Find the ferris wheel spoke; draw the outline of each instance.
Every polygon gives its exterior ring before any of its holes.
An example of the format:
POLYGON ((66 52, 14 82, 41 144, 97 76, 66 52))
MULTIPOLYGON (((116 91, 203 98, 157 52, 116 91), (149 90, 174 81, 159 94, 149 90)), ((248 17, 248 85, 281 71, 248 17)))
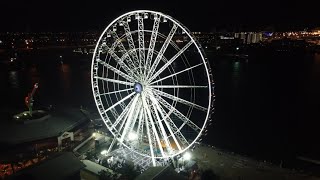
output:
POLYGON ((133 101, 132 105, 131 105, 127 119, 127 122, 126 123, 123 131, 122 134, 120 141, 122 143, 124 138, 128 132, 128 129, 133 121, 134 121, 134 114, 137 102, 139 98, 140 94, 138 94, 134 97, 133 101))
POLYGON ((138 19, 138 34, 139 50, 139 56, 140 68, 139 68, 141 72, 140 71, 141 75, 143 73, 142 71, 144 70, 142 70, 145 65, 145 54, 144 50, 145 52, 144 37, 144 31, 143 16, 142 18, 139 14, 138 19))
POLYGON ((139 63, 139 59, 136 51, 134 50, 136 49, 134 44, 134 40, 133 39, 130 31, 130 27, 127 21, 122 21, 125 32, 125 34, 127 38, 127 40, 129 47, 130 50, 128 51, 132 51, 132 53, 134 60, 135 66, 137 67, 139 66, 138 61, 139 63))
POLYGON ((147 113, 152 129, 153 132, 155 136, 158 146, 163 157, 165 157, 165 155, 163 151, 162 145, 161 144, 160 139, 154 124, 151 112, 146 101, 145 95, 143 93, 142 95, 142 102, 145 109, 147 113))
MULTIPOLYGON (((117 44, 117 45, 122 53, 123 54, 128 54, 128 53, 123 44, 121 39, 120 39, 115 31, 111 31, 111 34, 115 41, 114 45, 115 44, 117 44)), ((134 69, 132 70, 136 69, 135 65, 130 57, 131 56, 125 56, 125 61, 126 59, 128 66, 131 68, 129 69, 134 69)))
POLYGON ((196 88, 208 88, 208 86, 201 86, 185 85, 151 85, 147 87, 154 88, 191 88, 189 89, 196 88))
MULTIPOLYGON (((145 121, 147 132, 148 139, 149 145, 151 156, 152 162, 154 167, 155 166, 156 166, 155 158, 154 154, 153 145, 153 141, 152 139, 150 130, 148 121, 146 118, 145 121)), ((146 114, 146 111, 143 113, 146 114)))
POLYGON ((106 46, 108 50, 108 52, 113 59, 119 64, 124 71, 126 71, 127 74, 131 75, 131 76, 136 78, 138 76, 131 70, 133 69, 131 69, 125 64, 121 58, 120 59, 116 53, 115 53, 113 48, 108 48, 110 47, 106 46))
MULTIPOLYGON (((136 106, 134 114, 133 121, 130 125, 129 127, 129 131, 128 131, 129 133, 134 131, 133 130, 133 129, 139 116, 140 115, 143 108, 142 107, 141 101, 139 101, 140 99, 138 101, 138 105, 136 106)), ((135 133, 137 134, 137 138, 138 136, 137 132, 135 132, 135 133)))
POLYGON ((167 62, 154 74, 153 74, 149 80, 149 82, 151 81, 164 71, 167 67, 175 61, 180 55, 184 53, 184 51, 188 49, 194 42, 192 39, 191 41, 190 41, 176 54, 167 62))
POLYGON ((121 113, 118 117, 113 124, 111 128, 113 129, 114 128, 118 125, 120 121, 122 121, 124 116, 126 116, 129 110, 129 108, 130 108, 133 101, 133 100, 132 98, 128 104, 121 113))
MULTIPOLYGON (((111 129, 114 129, 119 130, 117 129, 116 128, 116 127, 120 122, 121 121, 125 121, 123 119, 126 115, 127 117, 128 112, 128 109, 126 109, 123 111, 122 112, 118 117, 111 127, 111 129)), ((129 107, 128 105, 127 107, 129 107)))
MULTIPOLYGON (((167 137, 168 137, 165 131, 161 121, 160 117, 154 104, 152 102, 151 104, 151 108, 150 106, 151 112, 153 115, 155 123, 156 124, 159 131, 158 131, 160 135, 160 137, 162 137, 163 142, 164 141, 167 152, 171 152, 171 147, 168 141, 167 137)), ((160 139, 160 144, 161 142, 161 138, 158 138, 160 139)), ((162 143, 161 146, 162 148, 162 143)))
POLYGON ((108 108, 102 113, 105 113, 109 111, 109 110, 115 107, 129 98, 135 94, 137 93, 133 92, 132 93, 128 95, 119 101, 108 108))
MULTIPOLYGON (((110 124, 112 124, 111 121, 107 115, 105 117, 104 115, 102 119, 105 124, 108 128, 108 129, 112 129, 111 128, 110 124)), ((117 133, 115 134, 117 137, 118 131, 117 130, 113 130, 117 133)))
POLYGON ((161 104, 169 110, 172 110, 173 115, 174 114, 181 120, 185 123, 196 132, 199 133, 200 133, 201 129, 188 118, 185 116, 173 106, 165 100, 159 96, 157 95, 156 97, 161 104))
MULTIPOLYGON (((173 137, 173 138, 179 150, 181 150, 181 146, 180 143, 185 147, 186 147, 190 144, 189 143, 184 136, 180 131, 181 130, 177 128, 173 121, 169 116, 165 122, 166 122, 166 125, 170 127, 171 129, 172 127, 173 134, 170 135, 173 137), (180 141, 178 142, 177 143, 177 138, 180 141)), ((172 112, 168 113, 169 114, 172 112)))
POLYGON ((129 82, 127 82, 119 80, 107 78, 96 76, 93 78, 97 79, 109 82, 121 84, 126 85, 133 86, 134 84, 135 83, 129 82))
POLYGON ((122 92, 130 91, 131 90, 132 92, 133 88, 128 88, 126 89, 125 89, 114 91, 109 92, 100 94, 100 96, 103 95, 108 95, 122 92))
MULTIPOLYGON (((130 105, 128 110, 127 111, 127 112, 122 120, 122 122, 119 128, 118 127, 118 132, 122 132, 121 131, 125 124, 128 119, 128 118, 131 108, 134 106, 130 105)), ((119 139, 120 141, 121 136, 119 139)), ((132 101, 133 103, 133 98, 132 101)))
POLYGON ((142 107, 139 115, 139 118, 137 130, 138 141, 141 142, 143 138, 143 127, 144 119, 143 121, 144 115, 144 111, 142 107))
POLYGON ((147 75, 147 78, 151 76, 149 75, 152 75, 156 69, 156 68, 158 65, 162 57, 168 46, 178 27, 176 24, 174 24, 170 32, 161 48, 153 64, 150 69, 150 70, 147 75))
POLYGON ((177 75, 187 71, 192 70, 192 69, 197 67, 203 65, 201 62, 200 64, 198 64, 194 66, 188 68, 178 72, 162 78, 158 80, 154 81, 150 83, 151 85, 164 80, 174 76, 178 76, 177 75))
POLYGON ((193 107, 202 111, 205 111, 206 113, 207 109, 207 108, 201 106, 196 104, 183 99, 172 95, 158 90, 156 89, 152 90, 157 94, 178 102, 189 106, 192 107, 193 107))
POLYGON ((120 133, 123 127, 128 119, 129 114, 132 107, 133 106, 129 106, 128 112, 127 112, 122 120, 122 122, 120 126, 116 131, 118 132, 118 136, 116 137, 118 137, 118 141, 120 141, 121 137, 120 133))
POLYGON ((160 23, 160 15, 158 18, 158 15, 155 15, 154 20, 153 28, 151 36, 148 50, 146 63, 145 68, 146 66, 144 73, 145 76, 147 72, 148 72, 150 68, 153 55, 154 49, 156 43, 158 32, 159 27, 160 23))
POLYGON ((133 82, 137 81, 136 80, 130 76, 124 73, 118 69, 108 64, 103 61, 99 60, 97 60, 98 63, 106 67, 112 71, 116 73, 127 80, 133 82))
MULTIPOLYGON (((176 145, 179 150, 183 149, 182 148, 180 144, 181 142, 186 148, 189 144, 188 142, 177 127, 174 123, 170 117, 170 114, 174 111, 171 109, 167 114, 165 111, 158 102, 159 101, 154 100, 153 102, 154 102, 159 111, 163 118, 162 120, 164 121, 176 145), (179 139, 180 143, 177 141, 177 137, 179 139)), ((156 98, 152 95, 150 96, 154 99, 156 98)))
POLYGON ((161 111, 157 106, 157 102, 155 98, 152 96, 150 96, 150 98, 153 103, 152 103, 155 113, 156 116, 158 120, 157 123, 159 125, 159 129, 160 129, 162 133, 161 133, 162 135, 167 148, 167 151, 170 153, 173 148, 172 148, 170 143, 169 143, 167 134, 161 121, 161 119, 158 113, 157 114, 157 110, 159 111, 163 118, 164 118, 164 117, 161 111))

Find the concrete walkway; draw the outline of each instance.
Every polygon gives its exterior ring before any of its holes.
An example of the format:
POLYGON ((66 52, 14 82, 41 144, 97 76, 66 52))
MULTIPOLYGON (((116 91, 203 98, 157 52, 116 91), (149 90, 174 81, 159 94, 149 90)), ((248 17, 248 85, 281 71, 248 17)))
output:
POLYGON ((193 159, 197 161, 199 168, 204 169, 211 169, 223 179, 233 179, 258 180, 256 179, 263 180, 320 180, 320 177, 314 177, 290 170, 271 165, 271 164, 256 161, 242 156, 234 155, 220 151, 211 147, 205 146, 196 147, 192 154, 193 159))

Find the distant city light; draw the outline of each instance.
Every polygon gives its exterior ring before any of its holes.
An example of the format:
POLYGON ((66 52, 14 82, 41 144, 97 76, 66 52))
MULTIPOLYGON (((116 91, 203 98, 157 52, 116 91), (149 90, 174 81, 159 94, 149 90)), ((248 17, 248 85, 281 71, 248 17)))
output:
POLYGON ((96 133, 92 133, 92 136, 95 137, 96 135, 96 133))

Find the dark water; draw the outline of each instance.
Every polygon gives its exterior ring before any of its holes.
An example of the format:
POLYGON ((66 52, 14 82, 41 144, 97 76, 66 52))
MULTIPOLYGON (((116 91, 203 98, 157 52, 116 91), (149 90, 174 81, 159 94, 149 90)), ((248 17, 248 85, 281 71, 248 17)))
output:
POLYGON ((208 143, 262 160, 271 161, 277 163, 282 159, 287 166, 297 163, 294 158, 302 155, 307 157, 320 158, 318 154, 320 147, 318 139, 319 135, 318 124, 320 105, 320 55, 307 55, 293 56, 288 55, 263 55, 241 62, 223 60, 223 59, 216 60, 212 63, 215 71, 216 91, 216 112, 214 116, 216 124, 210 130, 210 135, 205 139, 208 143))
POLYGON ((71 48, 66 50, 56 50, 36 52, 26 55, 20 55, 18 58, 25 63, 19 66, 24 68, 14 68, 4 63, 0 64, 0 81, 2 84, 0 91, 3 100, 0 106, 5 109, 10 109, 24 108, 24 97, 32 90, 33 84, 37 82, 39 83, 39 87, 35 94, 35 106, 62 105, 67 105, 80 107, 80 105, 86 106, 93 105, 94 102, 92 96, 90 80, 90 72, 91 56, 79 56, 71 53, 71 48), (64 62, 62 65, 61 61, 64 62))
MULTIPOLYGON (((320 119, 320 55, 310 56, 265 56, 257 57, 248 61, 238 61, 234 59, 210 57, 214 74, 216 99, 215 104, 214 125, 210 127, 208 135, 204 138, 205 142, 224 149, 259 159, 277 162, 283 160, 288 164, 292 163, 297 155, 303 155, 315 158, 320 158, 316 152, 320 150, 318 138, 319 136, 317 123, 320 119)), ((2 63, 0 69, 1 112, 6 115, 24 108, 24 98, 31 89, 35 82, 39 82, 39 88, 35 95, 35 106, 60 105, 65 105, 78 107, 83 106, 90 107, 95 110, 91 89, 90 78, 90 70, 91 56, 77 56, 71 53, 71 50, 54 50, 42 52, 36 52, 30 55, 21 55, 20 59, 24 61, 24 69, 9 68, 8 64, 2 63), (61 59, 65 64, 60 64, 61 59)))

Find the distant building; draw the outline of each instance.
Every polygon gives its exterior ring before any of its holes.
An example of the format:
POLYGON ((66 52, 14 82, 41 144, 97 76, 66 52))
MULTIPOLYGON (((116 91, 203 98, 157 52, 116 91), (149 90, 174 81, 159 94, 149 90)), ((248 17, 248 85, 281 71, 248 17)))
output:
POLYGON ((235 39, 240 39, 241 41, 241 43, 245 44, 247 42, 247 38, 245 37, 247 37, 247 33, 243 32, 237 32, 239 33, 235 33, 234 36, 235 39))
POLYGON ((242 37, 245 41, 245 44, 252 44, 261 42, 263 40, 262 36, 263 37, 261 32, 246 32, 248 33, 243 33, 241 39, 242 37))

